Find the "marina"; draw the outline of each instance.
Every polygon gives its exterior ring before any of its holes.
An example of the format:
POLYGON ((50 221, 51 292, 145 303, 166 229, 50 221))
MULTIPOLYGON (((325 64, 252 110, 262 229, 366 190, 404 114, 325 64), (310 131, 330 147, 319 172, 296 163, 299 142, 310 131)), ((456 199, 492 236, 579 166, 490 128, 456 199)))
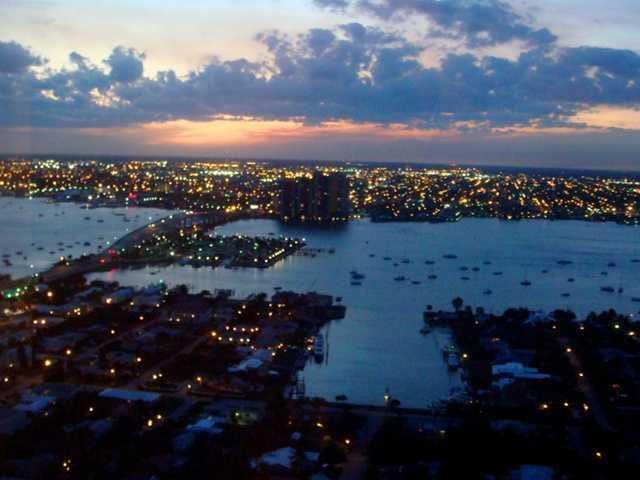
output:
MULTIPOLYGON (((494 312, 516 305, 544 311, 561 306, 583 314, 612 307, 621 312, 637 314, 640 294, 638 286, 636 228, 604 223, 530 221, 510 222, 484 219, 442 224, 401 224, 398 229, 361 219, 337 230, 281 225, 269 220, 238 221, 215 228, 216 235, 286 236, 304 238, 308 247, 266 269, 194 267, 190 265, 156 266, 90 274, 89 279, 98 278, 140 287, 163 280, 169 287, 184 283, 194 291, 232 289, 238 297, 261 291, 314 290, 330 293, 348 307, 346 318, 323 328, 313 348, 313 359, 303 371, 307 395, 332 399, 343 394, 355 403, 380 404, 384 390, 389 388, 404 406, 417 408, 432 405, 462 387, 459 370, 439 353, 448 342, 447 330, 437 329, 422 332, 421 313, 427 303, 437 310, 449 310, 453 296, 460 296, 466 304, 494 312), (409 362, 416 367, 397 377, 398 369, 409 362), (385 301, 385 292, 393 288, 395 302, 385 301), (562 254, 558 255, 549 246, 560 245, 562 254), (615 282, 605 283, 610 272, 615 282), (604 235, 612 241, 601 242, 604 235), (392 348, 399 343, 404 349, 392 348)), ((44 219, 72 209, 79 221, 66 230, 68 238, 42 221, 43 232, 32 229, 34 235, 51 240, 13 246, 10 237, 3 238, 3 259, 12 263, 10 273, 28 272, 20 255, 45 266, 49 246, 74 252, 107 243, 108 232, 82 229, 86 221, 79 205, 50 203, 40 200, 3 198, 19 208, 3 210, 5 225, 15 225, 19 236, 19 217, 30 207, 29 215, 44 219)), ((108 227, 124 232, 143 222, 138 209, 94 209, 89 219, 99 215, 108 227)), ((165 210, 143 210, 157 218, 167 215, 165 210)))
POLYGON ((440 354, 441 345, 447 344, 447 332, 436 330, 420 336, 422 310, 429 303, 436 310, 450 310, 452 297, 460 296, 467 305, 484 307, 487 312, 500 312, 508 307, 519 306, 546 311, 560 307, 574 310, 578 315, 613 308, 621 312, 637 315, 640 292, 638 281, 636 228, 608 223, 591 223, 571 221, 531 221, 509 222, 486 219, 467 219, 456 223, 438 224, 401 224, 392 228, 387 224, 357 221, 339 229, 328 229, 281 225, 269 220, 238 221, 216 228, 216 234, 262 236, 272 234, 304 238, 308 247, 320 251, 315 257, 299 254, 293 255, 264 270, 211 268, 195 269, 189 266, 104 272, 90 277, 139 286, 147 285, 151 280, 162 280, 171 286, 185 283, 194 291, 231 288, 240 296, 279 288, 285 290, 316 290, 339 296, 348 308, 346 318, 323 329, 327 353, 324 363, 309 362, 304 371, 307 395, 332 399, 344 393, 353 403, 380 404, 383 390, 388 387, 405 407, 423 407, 448 396, 461 385, 458 372, 450 370, 440 354), (601 271, 609 271, 624 288, 623 292, 600 291, 608 285, 601 271), (408 361, 412 366, 399 378, 397 373, 408 361), (460 268, 465 266, 468 281, 460 281, 460 268), (457 258, 441 258, 453 249, 457 258), (395 302, 384 300, 390 288, 395 302), (361 280, 353 280, 353 272, 366 276, 361 280), (531 285, 521 285, 525 276, 531 285), (406 281, 393 281, 402 276, 406 281))

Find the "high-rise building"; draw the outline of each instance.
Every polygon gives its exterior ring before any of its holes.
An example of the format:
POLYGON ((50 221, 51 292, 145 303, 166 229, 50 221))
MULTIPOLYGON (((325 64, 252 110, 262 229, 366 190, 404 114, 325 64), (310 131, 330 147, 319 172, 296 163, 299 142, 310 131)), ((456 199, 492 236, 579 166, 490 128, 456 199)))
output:
POLYGON ((347 221, 349 216, 349 196, 348 181, 345 175, 341 173, 325 173, 317 170, 311 178, 285 179, 281 182, 279 213, 281 221, 288 222, 317 223, 331 223, 347 221))

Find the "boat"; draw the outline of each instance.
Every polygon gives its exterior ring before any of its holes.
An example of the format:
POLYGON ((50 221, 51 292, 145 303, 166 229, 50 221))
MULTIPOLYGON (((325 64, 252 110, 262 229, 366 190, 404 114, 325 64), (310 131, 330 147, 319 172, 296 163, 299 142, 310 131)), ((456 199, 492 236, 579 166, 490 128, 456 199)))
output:
POLYGON ((488 289, 484 291, 483 294, 486 295, 491 295, 493 293, 491 289, 488 289))
POLYGON ((336 302, 340 302, 342 301, 342 297, 341 296, 337 296, 335 299, 336 302))
POLYGON ((480 270, 479 267, 473 267, 472 270, 474 272, 478 272, 480 270))
POLYGON ((421 282, 417 280, 413 280, 411 283, 415 285, 419 285, 421 282))
POLYGON ((532 283, 528 280, 525 280, 519 283, 523 286, 530 286, 531 284, 532 283))
POLYGON ((463 271, 467 271, 469 270, 468 267, 464 266, 460 267, 460 270, 463 271))
POLYGON ((548 272, 548 270, 544 269, 542 270, 541 271, 542 274, 547 274, 548 272))
POLYGON ((568 282, 571 283, 575 282, 575 279, 574 278, 570 278, 569 277, 568 282))
POLYGON ((570 293, 562 293, 561 296, 566 298, 569 297, 570 297, 570 293))
POLYGON ((433 274, 430 274, 428 277, 428 279, 434 280, 438 278, 437 275, 433 274))
POLYGON ((407 280, 405 276, 398 276, 394 278, 394 280, 399 282, 407 280))
POLYGON ((493 272, 494 277, 495 276, 499 276, 503 275, 503 272, 499 271, 495 271, 497 272, 493 272))
POLYGON ((486 266, 491 265, 492 262, 490 261, 484 261, 483 264, 484 265, 486 266))
POLYGON ((608 274, 608 272, 604 271, 603 270, 600 274, 602 275, 600 276, 607 276, 608 274))
POLYGON ((560 265, 571 265, 573 262, 569 260, 559 260, 556 262, 560 265))
POLYGON ((360 281, 354 280, 349 283, 354 286, 358 286, 362 285, 362 282, 360 281))
POLYGON ((457 259, 458 257, 457 255, 453 254, 447 254, 443 255, 443 258, 448 259, 457 259))
POLYGON ((431 260, 426 260, 425 263, 427 265, 431 265, 435 264, 435 262, 431 260))
POLYGON ((462 276, 461 279, 461 280, 466 281, 470 280, 470 277, 466 276, 462 276))
POLYGON ((365 275, 354 271, 352 271, 351 274, 351 278, 354 280, 361 280, 365 278, 365 275))
POLYGON ((601 287, 601 291, 608 293, 614 293, 615 291, 616 290, 612 287, 608 286, 603 286, 605 287, 601 287))
POLYGON ((611 268, 616 267, 616 263, 614 262, 610 262, 606 265, 611 268))
POLYGON ((631 300, 632 302, 636 303, 640 303, 640 297, 632 297, 631 300))
POLYGON ((391 257, 387 256, 383 257, 383 260, 388 261, 392 260, 391 259, 391 257))
POLYGON ((404 264, 409 264, 410 262, 410 260, 408 259, 403 259, 401 262, 404 264))

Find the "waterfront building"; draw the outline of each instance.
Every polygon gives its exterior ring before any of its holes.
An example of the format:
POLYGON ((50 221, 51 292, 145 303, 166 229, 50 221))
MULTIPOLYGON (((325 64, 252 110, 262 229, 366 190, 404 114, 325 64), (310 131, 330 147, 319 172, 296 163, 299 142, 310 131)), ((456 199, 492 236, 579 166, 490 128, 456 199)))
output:
POLYGON ((279 211, 280 219, 285 222, 320 223, 327 223, 344 222, 348 220, 349 212, 348 180, 343 173, 328 173, 317 171, 310 177, 281 180, 279 211))

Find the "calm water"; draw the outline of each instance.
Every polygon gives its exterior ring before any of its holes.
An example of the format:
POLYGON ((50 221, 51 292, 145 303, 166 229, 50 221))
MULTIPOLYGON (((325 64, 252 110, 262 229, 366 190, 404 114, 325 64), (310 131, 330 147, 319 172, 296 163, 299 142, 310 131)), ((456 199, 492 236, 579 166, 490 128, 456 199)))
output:
POLYGON ((60 256, 78 256, 84 253, 95 253, 99 245, 103 246, 130 231, 171 213, 165 210, 144 208, 107 208, 89 209, 79 204, 65 203, 53 203, 43 199, 32 199, 5 197, 0 197, 0 274, 8 274, 15 278, 31 275, 45 269, 58 261, 60 256), (11 255, 7 259, 12 265, 6 265, 3 255, 11 255))
POLYGON ((261 220, 235 222, 217 229, 218 234, 280 235, 305 237, 310 248, 336 249, 335 254, 319 253, 315 257, 295 255, 266 270, 246 269, 171 267, 101 273, 91 277, 117 281, 127 285, 144 285, 161 279, 170 285, 185 283, 197 291, 204 289, 231 288, 240 296, 262 291, 270 294, 275 286, 298 291, 314 290, 342 297, 347 309, 347 318, 330 324, 325 330, 328 341, 328 358, 324 364, 309 363, 304 372, 308 395, 330 399, 345 393, 350 401, 380 404, 386 387, 407 406, 424 406, 445 397, 460 384, 459 378, 449 373, 443 363, 440 348, 447 343, 446 332, 435 332, 425 337, 418 333, 422 325, 421 314, 426 304, 450 310, 451 299, 459 294, 468 304, 497 312, 511 306, 525 306, 536 309, 570 308, 581 314, 613 307, 622 312, 637 314, 640 304, 632 302, 631 297, 640 297, 640 263, 631 263, 632 258, 640 258, 640 229, 612 224, 536 221, 507 222, 485 219, 468 219, 454 224, 374 224, 367 221, 353 222, 344 228, 328 230, 282 226, 273 221, 261 220), (352 286, 349 273, 352 269, 367 275, 361 286, 352 286), (623 287, 624 293, 602 293, 602 286, 623 287), (456 259, 443 259, 446 254, 458 255, 456 259), (567 265, 558 264, 559 259, 573 262, 567 265), (530 287, 520 285, 525 279, 531 282, 530 287), (399 276, 407 277, 405 282, 394 281, 399 276), (428 275, 437 275, 437 279, 429 280, 428 275), (436 263, 427 266, 426 259, 436 263))

